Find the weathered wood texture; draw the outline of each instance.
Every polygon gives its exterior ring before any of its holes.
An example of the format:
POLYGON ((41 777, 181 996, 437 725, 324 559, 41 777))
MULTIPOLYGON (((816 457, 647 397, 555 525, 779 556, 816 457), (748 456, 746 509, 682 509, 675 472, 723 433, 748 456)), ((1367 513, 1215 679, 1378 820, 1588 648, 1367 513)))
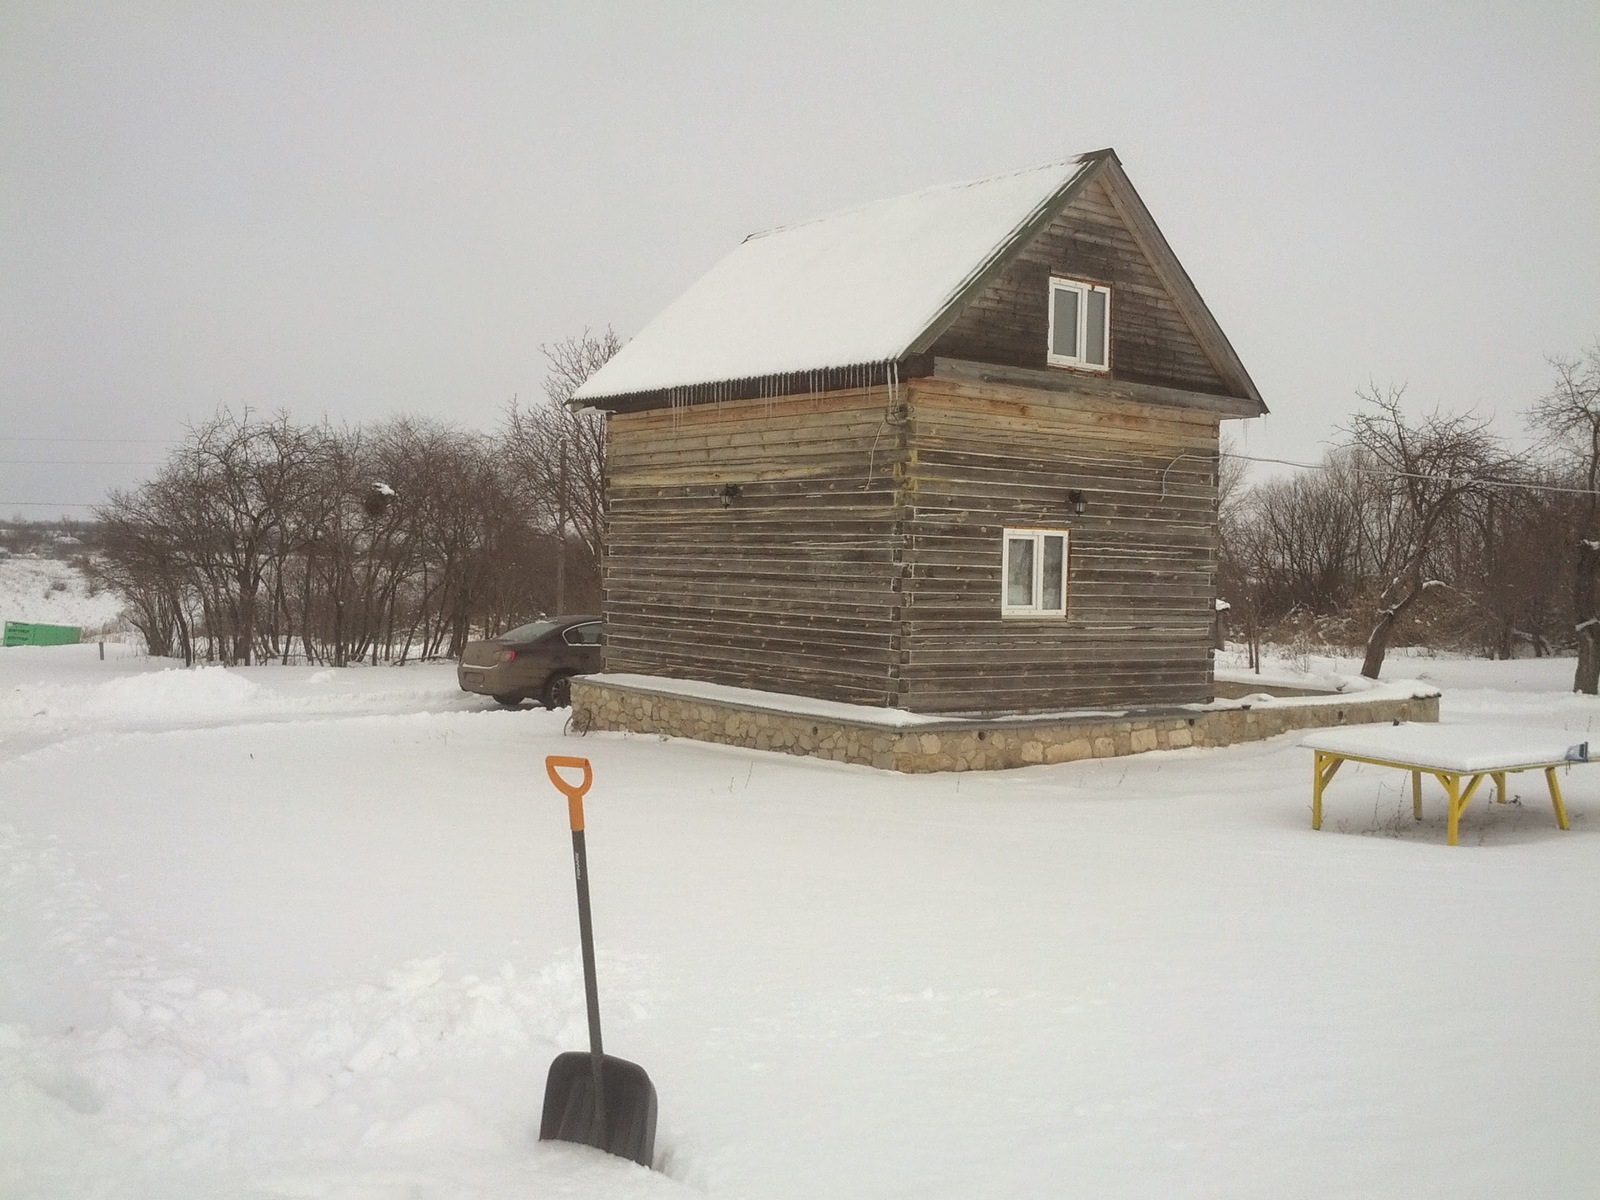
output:
POLYGON ((1230 390, 1117 209, 1102 179, 1093 180, 968 306, 931 347, 934 355, 1029 368, 1047 368, 1048 278, 1052 274, 1111 285, 1111 373, 1114 378, 1222 395, 1230 390))
POLYGON ((893 703, 899 646, 898 581, 903 568, 897 480, 904 459, 903 424, 891 410, 905 394, 876 387, 803 399, 754 400, 612 415, 608 443, 608 535, 603 573, 607 671, 683 677, 865 704, 893 703))
POLYGON ((902 490, 908 535, 899 677, 900 705, 918 712, 1028 711, 1206 700, 1211 697, 1211 634, 1216 546, 1217 415, 1087 396, 931 379, 916 381, 909 390, 908 458, 902 490), (1007 526, 1066 530, 1069 534, 1068 597, 1066 618, 1000 618, 1002 531, 1007 526), (1075 516, 1067 492, 1084 491, 1087 511, 1075 516))
POLYGON ((928 378, 905 387, 612 415, 609 442, 609 531, 604 571, 607 671, 673 676, 927 712, 1016 712, 1209 699, 1217 444, 1216 414, 1095 397, 928 378), (1006 525, 1066 529, 1071 535, 1067 618, 1000 619, 1001 531, 1006 525), (1086 491, 1089 509, 1075 517, 1065 493, 1086 491))

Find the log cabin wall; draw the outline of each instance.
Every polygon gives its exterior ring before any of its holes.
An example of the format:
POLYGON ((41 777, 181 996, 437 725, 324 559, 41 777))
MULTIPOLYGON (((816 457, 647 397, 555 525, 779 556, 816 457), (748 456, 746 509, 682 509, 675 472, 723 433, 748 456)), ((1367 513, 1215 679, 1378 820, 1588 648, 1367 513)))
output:
POLYGON ((1204 701, 1212 698, 1211 646, 1216 548, 1218 417, 1213 413, 1101 397, 927 378, 910 385, 905 493, 909 539, 900 666, 900 706, 919 713, 1016 712, 1204 701), (1001 617, 1002 532, 1007 526, 1066 530, 1069 534, 1066 617, 1001 617), (1075 516, 1067 491, 1085 492, 1086 512, 1075 516))
POLYGON ((1221 395, 1230 391, 1124 221, 1103 180, 1093 180, 967 307, 931 347, 936 356, 1039 369, 1047 368, 1048 278, 1052 274, 1111 286, 1110 373, 1116 379, 1221 395))
POLYGON ((896 499, 905 456, 903 420, 892 410, 905 396, 880 387, 807 397, 744 400, 610 415, 608 439, 608 532, 603 571, 606 671, 687 678, 862 704, 896 703, 904 536, 896 499))

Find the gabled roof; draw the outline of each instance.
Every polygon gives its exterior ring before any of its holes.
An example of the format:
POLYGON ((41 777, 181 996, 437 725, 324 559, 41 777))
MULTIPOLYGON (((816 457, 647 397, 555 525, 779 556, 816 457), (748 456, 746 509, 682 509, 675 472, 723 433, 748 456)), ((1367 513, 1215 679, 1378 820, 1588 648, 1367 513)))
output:
POLYGON ((1108 149, 1048 165, 923 191, 752 235, 646 326, 574 394, 574 403, 594 403, 609 398, 902 361, 925 351, 980 290, 1097 175, 1109 172, 1126 187, 1126 198, 1160 244, 1152 249, 1171 266, 1163 275, 1192 324, 1201 323, 1231 361, 1217 366, 1230 383, 1241 380, 1241 394, 1260 401, 1248 377, 1108 149))

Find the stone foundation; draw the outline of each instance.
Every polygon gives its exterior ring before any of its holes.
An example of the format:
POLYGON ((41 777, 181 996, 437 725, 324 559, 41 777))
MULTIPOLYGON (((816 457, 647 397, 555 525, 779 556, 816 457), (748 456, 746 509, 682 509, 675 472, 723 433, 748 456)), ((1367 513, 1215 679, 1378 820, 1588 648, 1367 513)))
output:
POLYGON ((740 698, 737 689, 720 689, 716 698, 673 690, 674 681, 662 680, 658 688, 631 676, 626 683, 604 676, 572 679, 573 728, 578 731, 620 731, 678 737, 754 749, 810 756, 909 773, 997 769, 1121 756, 1150 750, 1225 746, 1305 728, 1393 721, 1438 721, 1439 692, 1417 685, 1382 688, 1352 696, 1304 697, 1109 713, 1030 718, 918 720, 908 725, 870 718, 878 710, 862 709, 863 717, 809 714, 781 707, 782 698, 759 692, 740 698))

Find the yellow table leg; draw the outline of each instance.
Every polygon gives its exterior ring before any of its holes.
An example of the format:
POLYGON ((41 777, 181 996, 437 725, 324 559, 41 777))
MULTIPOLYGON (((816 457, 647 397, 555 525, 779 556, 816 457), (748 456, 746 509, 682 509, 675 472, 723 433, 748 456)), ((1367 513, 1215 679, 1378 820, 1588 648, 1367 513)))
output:
POLYGON ((1414 819, 1418 821, 1422 819, 1421 784, 1421 770, 1412 770, 1413 807, 1414 819))
POLYGON ((1459 818, 1464 812, 1486 776, 1482 774, 1473 775, 1465 789, 1461 788, 1461 775, 1440 773, 1439 777, 1444 781, 1450 797, 1450 815, 1448 829, 1448 845, 1458 845, 1459 818))
POLYGON ((1552 801, 1558 821, 1559 827, 1563 830, 1569 830, 1570 826, 1563 802, 1556 774, 1556 768, 1552 767, 1545 771, 1552 801))
POLYGON ((1324 754, 1320 751, 1314 751, 1314 776, 1312 826, 1314 830, 1320 830, 1322 819, 1322 795, 1325 782, 1323 775, 1323 766, 1324 754))
POLYGON ((1322 822, 1322 798, 1325 787, 1337 772, 1344 760, 1330 752, 1314 750, 1313 830, 1319 830, 1322 822))
POLYGON ((1458 846, 1459 834, 1459 824, 1462 808, 1460 797, 1460 776, 1453 774, 1441 775, 1445 783, 1448 801, 1447 845, 1458 846))
POLYGON ((1496 801, 1500 804, 1506 804, 1508 801, 1507 795, 1506 772, 1496 772, 1492 774, 1495 781, 1497 792, 1496 801))

